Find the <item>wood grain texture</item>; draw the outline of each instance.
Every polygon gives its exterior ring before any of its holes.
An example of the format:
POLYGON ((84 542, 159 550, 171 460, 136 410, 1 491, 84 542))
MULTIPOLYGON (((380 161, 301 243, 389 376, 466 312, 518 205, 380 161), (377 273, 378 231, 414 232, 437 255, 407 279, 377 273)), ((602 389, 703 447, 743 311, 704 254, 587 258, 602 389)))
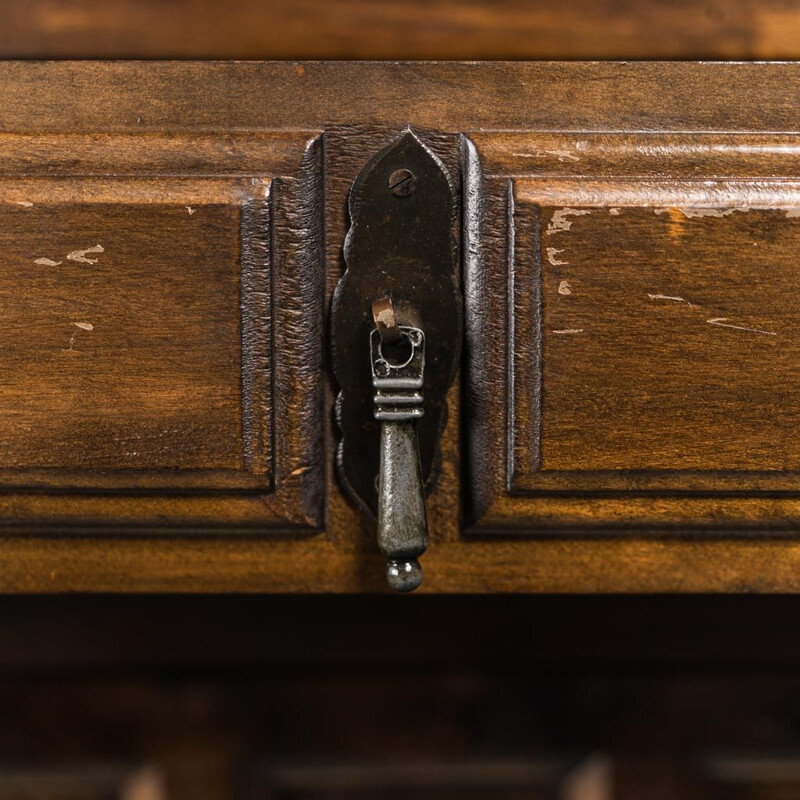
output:
POLYGON ((1 484, 4 526, 206 527, 311 528, 318 525, 320 473, 311 454, 320 438, 314 398, 320 392, 319 337, 303 332, 299 342, 273 350, 275 325, 288 332, 283 316, 296 303, 311 304, 322 274, 313 242, 322 219, 314 209, 314 186, 297 193, 292 184, 318 172, 318 145, 307 148, 308 133, 281 136, 186 137, 167 135, 144 140, 131 136, 5 137, 0 182, 0 244, 3 265, 2 300, 7 319, 0 338, 6 361, 2 386, 1 484), (37 507, 37 496, 53 492, 51 508, 37 507), (115 513, 106 514, 108 492, 120 499, 115 513), (272 175, 287 172, 286 189, 272 175), (274 246, 280 251, 281 263, 273 263, 274 246), (309 379, 301 383, 305 358, 309 379))
POLYGON ((798 57, 798 3, 794 0, 574 0, 558 4, 533 0, 439 0, 424 2, 420 0, 331 0, 323 4, 308 0, 232 0, 223 6, 210 0, 182 0, 165 5, 154 0, 29 0, 24 4, 6 0, 2 9, 5 24, 0 32, 0 55, 5 58, 202 58, 279 59, 283 58, 436 59, 627 59, 640 58, 769 59, 798 57))
MULTIPOLYGON (((17 371, 4 411, 37 415, 50 437, 11 424, 0 491, 0 591, 381 591, 384 577, 372 526, 345 498, 334 477, 333 385, 327 366, 326 324, 330 294, 341 273, 347 189, 365 162, 409 123, 463 182, 462 234, 466 324, 464 371, 450 393, 439 483, 428 502, 432 544, 424 562, 427 592, 798 591, 800 496, 795 478, 793 387, 794 268, 800 183, 795 164, 800 74, 791 64, 14 63, 0 63, 0 195, 5 200, 6 302, 15 326, 1 334, 17 371), (132 375, 169 357, 172 339, 165 322, 144 356, 124 362, 125 296, 111 282, 114 253, 136 274, 131 254, 160 239, 135 294, 138 307, 186 331, 175 372, 180 398, 207 387, 218 404, 189 403, 182 434, 161 450, 146 436, 138 471, 124 436, 167 424, 171 397, 152 408, 111 395, 118 358, 132 375), (25 385, 27 361, 41 368, 57 310, 98 357, 25 385), (62 382, 78 378, 96 389, 78 432, 69 430, 62 382), (116 346, 101 349, 106 326, 71 312, 85 295, 113 316, 116 346), (96 243, 82 234, 113 220, 96 265, 65 258, 96 243), (225 328, 206 355, 195 341, 211 319, 225 328), (588 347, 555 331, 592 328, 588 347), (62 263, 31 274, 21 257, 62 263), (73 279, 57 288, 54 279, 75 263, 73 279), (50 293, 28 293, 32 274, 50 293), (64 436, 60 453, 46 448, 55 435, 64 436), (180 292, 163 292, 174 277, 180 292), (21 312, 30 303, 43 318, 21 312), (173 277, 170 260, 186 267, 173 277), (182 232, 197 222, 198 238, 182 232)), ((141 371, 142 389, 157 387, 151 372, 141 371)))
POLYGON ((193 205, 71 204, 59 205, 37 202, 28 207, 6 202, 0 211, 4 268, 0 302, 7 311, 0 341, 5 361, 0 469, 52 468, 69 469, 242 470, 240 438, 242 394, 239 387, 240 338, 238 304, 239 213, 236 207, 197 202, 193 205))
POLYGON ((785 161, 778 167, 774 155, 793 144, 784 136, 730 137, 713 134, 588 135, 499 133, 471 136, 466 167, 483 185, 484 202, 475 204, 475 230, 484 232, 485 246, 466 272, 478 276, 472 305, 493 311, 478 316, 471 367, 485 395, 470 402, 478 425, 472 430, 473 512, 477 532, 614 533, 622 529, 683 534, 694 530, 797 531, 799 486, 793 460, 794 400, 793 394, 794 282, 798 252, 798 191, 785 161), (500 383, 506 385, 505 406, 490 389, 500 383))
POLYGON ((541 337, 543 341, 541 471, 554 472, 577 470, 600 471, 797 472, 799 464, 793 435, 798 404, 792 373, 799 356, 793 341, 799 319, 790 299, 799 292, 795 265, 800 244, 800 208, 738 210, 671 206, 655 208, 575 208, 568 230, 560 230, 563 209, 542 208, 541 229, 543 235, 541 337))
POLYGON ((795 132, 799 104, 797 67, 787 63, 752 63, 542 62, 538 63, 290 62, 235 63, 33 62, 0 61, 0 130, 10 133, 103 133, 174 134, 298 130, 319 131, 322 126, 364 124, 402 128, 411 123, 420 128, 450 132, 491 131, 559 131, 784 132, 795 132))

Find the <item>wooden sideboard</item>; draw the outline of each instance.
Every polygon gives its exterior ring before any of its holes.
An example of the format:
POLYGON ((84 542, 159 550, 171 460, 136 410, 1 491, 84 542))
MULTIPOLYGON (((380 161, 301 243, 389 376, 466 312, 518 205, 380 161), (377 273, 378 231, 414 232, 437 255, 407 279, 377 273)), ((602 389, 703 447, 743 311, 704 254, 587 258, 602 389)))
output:
POLYGON ((463 355, 442 440, 440 475, 428 502, 430 534, 422 592, 792 592, 800 588, 800 472, 797 335, 800 238, 800 66, 780 63, 0 62, 0 353, 0 592, 120 591, 357 592, 383 589, 383 569, 371 521, 348 499, 336 478, 329 317, 331 296, 344 267, 348 190, 364 165, 408 127, 448 170, 457 196, 458 277, 465 297, 463 355))

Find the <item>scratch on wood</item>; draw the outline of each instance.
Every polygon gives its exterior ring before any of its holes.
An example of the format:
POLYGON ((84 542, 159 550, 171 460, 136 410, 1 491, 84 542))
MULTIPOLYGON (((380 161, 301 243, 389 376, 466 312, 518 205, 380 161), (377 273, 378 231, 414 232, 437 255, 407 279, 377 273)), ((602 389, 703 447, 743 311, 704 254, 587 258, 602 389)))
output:
POLYGON ((66 256, 67 259, 79 263, 94 264, 98 264, 98 259, 86 258, 87 254, 92 253, 100 253, 104 252, 104 248, 99 244, 95 245, 95 246, 85 249, 73 251, 66 256))
POLYGON ((554 211, 550 222, 546 230, 546 234, 551 236, 557 233, 570 230, 573 222, 573 220, 566 219, 570 216, 578 216, 589 215, 591 211, 583 209, 563 208, 554 211))
POLYGON ((687 302, 685 299, 679 296, 671 296, 658 293, 659 294, 654 294, 648 293, 647 297, 653 300, 665 300, 679 302, 687 302))
POLYGON ((568 261, 560 260, 557 257, 558 254, 564 252, 564 249, 550 247, 546 248, 547 258, 550 264, 554 266, 564 265, 568 265, 570 263, 568 261))
POLYGON ((785 210, 785 214, 786 218, 795 218, 800 217, 800 208, 790 208, 785 210))
POLYGON ((551 333, 560 335, 569 334, 578 334, 584 332, 584 329, 560 329, 554 330, 551 333))
POLYGON ((307 465, 306 466, 302 466, 295 469, 290 472, 290 476, 298 476, 303 474, 311 470, 313 468, 307 465))
POLYGON ((733 329, 743 331, 773 336, 777 336, 777 333, 761 329, 758 329, 730 324, 727 321, 728 318, 712 318, 705 321, 709 324, 733 329))
POLYGON ((559 162, 572 161, 580 161, 580 157, 576 155, 568 150, 545 150, 531 153, 517 152, 511 154, 516 157, 527 158, 545 159, 551 156, 556 157, 559 162))
POLYGON ((668 229, 669 237, 677 242, 683 235, 686 222, 686 219, 682 212, 682 210, 676 207, 669 207, 671 208, 656 209, 655 214, 667 213, 669 217, 668 229))
POLYGON ((620 215, 622 210, 618 207, 611 207, 613 208, 609 208, 609 214, 615 216, 620 215))
POLYGON ((565 150, 550 150, 545 152, 549 154, 557 157, 559 162, 572 161, 580 161, 580 157, 569 151, 565 150))
POLYGON ((722 209, 717 208, 681 207, 660 207, 655 209, 655 214, 670 214, 670 217, 676 211, 688 219, 703 217, 713 217, 722 218, 738 212, 747 212, 751 210, 749 206, 722 209))
POLYGON ((62 264, 62 261, 55 261, 51 259, 47 258, 38 258, 34 260, 34 264, 45 266, 57 266, 62 264))
POLYGON ((566 280, 562 280, 559 285, 558 290, 559 295, 572 295, 572 288, 570 283, 566 280))
POLYGON ((27 208, 29 208, 33 207, 34 203, 30 201, 17 201, 17 205, 27 208))
POLYGON ((190 206, 186 206, 187 211, 190 216, 194 214, 196 211, 197 210, 190 206))
MULTIPOLYGON (((93 323, 83 322, 73 322, 74 325, 81 330, 88 331, 92 331, 94 327, 93 323)), ((77 331, 74 331, 70 337, 68 348, 62 348, 62 352, 74 352, 74 347, 77 331)))

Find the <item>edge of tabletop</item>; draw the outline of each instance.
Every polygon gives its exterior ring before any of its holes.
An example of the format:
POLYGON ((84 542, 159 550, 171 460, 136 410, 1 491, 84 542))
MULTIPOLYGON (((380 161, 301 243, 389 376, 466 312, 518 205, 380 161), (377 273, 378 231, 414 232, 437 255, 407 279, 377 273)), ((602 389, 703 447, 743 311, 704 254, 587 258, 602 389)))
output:
POLYGON ((0 132, 25 132, 295 130, 356 123, 395 126, 414 125, 448 131, 511 130, 793 132, 800 116, 800 62, 747 62, 567 61, 563 62, 297 61, 20 61, 0 61, 0 132))

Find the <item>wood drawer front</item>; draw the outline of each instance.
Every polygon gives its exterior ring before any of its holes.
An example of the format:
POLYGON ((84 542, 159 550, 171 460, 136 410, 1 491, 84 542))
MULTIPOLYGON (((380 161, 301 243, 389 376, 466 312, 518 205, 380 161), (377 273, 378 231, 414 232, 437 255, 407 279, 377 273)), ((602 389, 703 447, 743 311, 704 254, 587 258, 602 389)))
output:
POLYGON ((318 169, 319 143, 311 133, 248 135, 3 135, 0 162, 0 235, 4 267, 0 295, 6 314, 0 337, 5 367, 0 392, 0 487, 5 490, 0 508, 5 523, 60 526, 73 524, 146 527, 313 528, 319 525, 321 375, 319 361, 321 279, 319 225, 305 210, 316 198, 302 175, 318 169), (301 312, 314 321, 300 329, 291 317, 301 312))
POLYGON ((424 558, 427 591, 792 591, 800 589, 800 447, 796 440, 796 266, 800 237, 800 70, 793 64, 185 63, 0 63, 0 297, 4 310, 0 413, 0 591, 370 591, 384 588, 373 523, 354 507, 336 478, 335 384, 330 369, 328 324, 332 292, 342 274, 349 188, 368 160, 410 125, 455 179, 465 318, 462 370, 449 394, 438 481, 427 503, 431 545, 424 558))
POLYGON ((800 250, 800 184, 791 171, 799 148, 791 137, 649 134, 480 135, 470 146, 468 166, 480 200, 469 210, 480 244, 466 268, 477 291, 471 295, 474 307, 492 307, 491 315, 473 313, 471 374, 476 382, 506 386, 506 391, 471 398, 476 424, 471 431, 476 476, 494 475, 493 486, 481 478, 474 483, 476 529, 525 531, 726 528, 795 529, 797 524, 800 454, 794 434, 798 421, 798 389, 793 379, 800 357, 794 338, 800 309, 796 301, 800 250))

